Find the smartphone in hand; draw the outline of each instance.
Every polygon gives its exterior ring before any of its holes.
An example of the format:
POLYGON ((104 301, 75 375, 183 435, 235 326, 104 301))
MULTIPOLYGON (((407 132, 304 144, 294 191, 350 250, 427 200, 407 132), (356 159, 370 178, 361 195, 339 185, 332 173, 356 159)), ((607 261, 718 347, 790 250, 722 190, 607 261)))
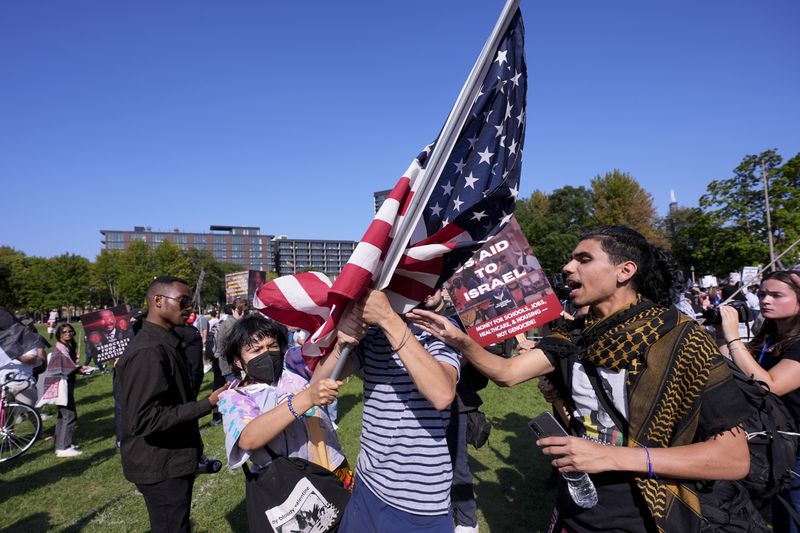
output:
POLYGON ((568 432, 563 427, 550 412, 544 412, 529 421, 528 425, 537 437, 537 439, 553 436, 569 436, 568 432))

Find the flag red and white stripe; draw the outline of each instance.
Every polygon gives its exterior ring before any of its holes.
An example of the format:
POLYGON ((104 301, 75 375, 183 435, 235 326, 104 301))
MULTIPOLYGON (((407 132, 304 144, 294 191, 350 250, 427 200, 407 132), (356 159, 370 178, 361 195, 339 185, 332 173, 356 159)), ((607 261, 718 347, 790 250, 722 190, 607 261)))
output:
POLYGON ((525 119, 526 69, 524 59, 524 30, 517 0, 509 0, 446 122, 438 139, 416 158, 385 200, 335 282, 326 290, 322 275, 307 273, 279 278, 261 287, 253 305, 274 320, 314 332, 303 346, 304 355, 312 357, 324 354, 336 341, 336 325, 350 302, 358 300, 369 286, 385 291, 397 313, 407 312, 435 290, 487 239, 498 232, 510 220, 518 192, 525 119))

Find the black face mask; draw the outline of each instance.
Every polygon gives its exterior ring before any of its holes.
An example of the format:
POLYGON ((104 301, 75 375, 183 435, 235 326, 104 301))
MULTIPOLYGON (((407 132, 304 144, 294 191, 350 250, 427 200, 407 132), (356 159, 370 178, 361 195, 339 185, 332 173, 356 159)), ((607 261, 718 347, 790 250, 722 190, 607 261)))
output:
POLYGON ((251 359, 246 365, 246 374, 256 381, 263 383, 272 384, 276 383, 281 376, 284 358, 284 353, 281 351, 266 351, 251 359))

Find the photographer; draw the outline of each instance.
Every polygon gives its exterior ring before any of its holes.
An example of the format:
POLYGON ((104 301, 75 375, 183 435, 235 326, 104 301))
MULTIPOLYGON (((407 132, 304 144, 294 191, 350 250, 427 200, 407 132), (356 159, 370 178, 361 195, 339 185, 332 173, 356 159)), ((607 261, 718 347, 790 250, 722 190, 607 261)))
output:
MULTIPOLYGON (((781 397, 796 422, 800 421, 800 275, 794 271, 775 272, 765 276, 758 292, 761 313, 764 320, 762 327, 749 344, 745 344, 739 336, 737 309, 724 305, 719 309, 722 319, 722 334, 732 359, 745 374, 765 383, 771 392, 781 397)), ((772 509, 774 532, 788 531, 797 532, 799 527, 790 518, 787 511, 777 499, 773 499, 772 509)), ((790 502, 795 511, 800 511, 800 483, 796 480, 791 488, 780 495, 790 502)), ((794 473, 800 473, 800 463, 795 462, 794 473)))

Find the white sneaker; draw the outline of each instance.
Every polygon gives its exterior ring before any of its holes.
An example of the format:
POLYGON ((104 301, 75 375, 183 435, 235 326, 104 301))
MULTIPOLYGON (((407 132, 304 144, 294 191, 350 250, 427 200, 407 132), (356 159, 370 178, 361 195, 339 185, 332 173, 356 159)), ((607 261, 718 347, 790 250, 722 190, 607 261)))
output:
POLYGON ((204 365, 203 372, 206 373, 207 373, 212 370, 212 364, 210 363, 205 363, 204 365))
POLYGON ((473 527, 467 526, 459 525, 455 527, 454 533, 478 533, 479 530, 477 525, 473 527))
POLYGON ((41 413, 40 415, 40 419, 43 421, 45 421, 49 420, 53 418, 53 416, 45 413, 41 413))
POLYGON ((83 452, 73 447, 71 447, 64 449, 55 451, 57 458, 66 458, 79 456, 83 454, 83 452))

